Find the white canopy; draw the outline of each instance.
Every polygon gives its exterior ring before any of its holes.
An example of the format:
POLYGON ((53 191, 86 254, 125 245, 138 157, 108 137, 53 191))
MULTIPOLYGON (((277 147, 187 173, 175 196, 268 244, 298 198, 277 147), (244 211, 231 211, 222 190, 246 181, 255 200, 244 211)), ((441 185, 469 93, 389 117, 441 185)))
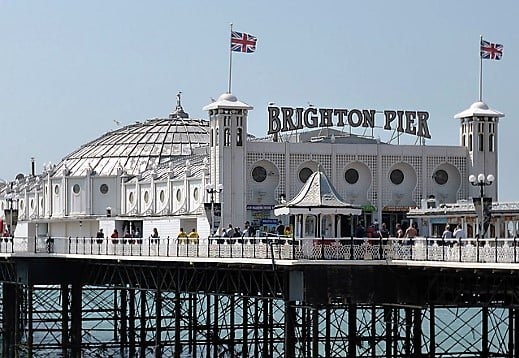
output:
POLYGON ((336 191, 325 174, 318 170, 311 175, 299 193, 290 201, 282 205, 275 206, 274 213, 276 216, 285 215, 308 214, 310 215, 327 214, 360 215, 362 212, 361 208, 345 202, 336 191))

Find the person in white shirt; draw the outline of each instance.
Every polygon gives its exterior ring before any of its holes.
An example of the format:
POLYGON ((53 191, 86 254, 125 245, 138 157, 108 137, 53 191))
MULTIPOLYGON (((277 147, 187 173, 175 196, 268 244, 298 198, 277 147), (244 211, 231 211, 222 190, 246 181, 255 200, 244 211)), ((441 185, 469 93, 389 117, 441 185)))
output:
POLYGON ((462 225, 457 225, 457 226, 453 234, 456 239, 458 239, 465 238, 466 236, 464 231, 461 226, 462 225))

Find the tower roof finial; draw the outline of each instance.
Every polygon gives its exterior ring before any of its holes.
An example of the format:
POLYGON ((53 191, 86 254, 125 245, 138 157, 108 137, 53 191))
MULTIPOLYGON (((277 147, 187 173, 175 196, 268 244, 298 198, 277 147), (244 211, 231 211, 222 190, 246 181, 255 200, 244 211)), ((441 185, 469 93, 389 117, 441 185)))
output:
POLYGON ((179 90, 176 96, 176 106, 174 112, 170 113, 169 118, 173 119, 174 118, 189 118, 189 117, 188 113, 184 112, 184 111, 181 104, 181 96, 182 92, 180 91, 179 90))

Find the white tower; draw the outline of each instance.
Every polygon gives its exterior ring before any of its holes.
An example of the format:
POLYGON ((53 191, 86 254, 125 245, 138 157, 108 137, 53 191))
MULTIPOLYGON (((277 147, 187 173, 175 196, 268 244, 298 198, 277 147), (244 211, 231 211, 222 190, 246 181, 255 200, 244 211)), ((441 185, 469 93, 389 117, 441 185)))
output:
POLYGON ((247 137, 247 113, 252 107, 240 101, 233 95, 229 93, 224 93, 218 99, 202 108, 209 112, 210 132, 210 183, 215 187, 222 183, 223 191, 217 196, 215 201, 222 203, 221 225, 225 227, 230 223, 236 226, 242 227, 246 216, 246 180, 247 176, 246 169, 247 137))
MULTIPOLYGON (((486 176, 490 174, 494 175, 496 179, 493 183, 485 188, 485 196, 492 197, 496 202, 498 198, 498 183, 499 179, 498 170, 498 126, 499 118, 504 117, 504 114, 489 108, 485 103, 479 101, 474 103, 467 109, 455 115, 455 118, 460 119, 460 144, 467 148, 471 160, 467 169, 469 175, 473 174, 477 177, 481 173, 486 176)), ((479 188, 475 187, 470 187, 470 197, 480 197, 479 188)), ((468 178, 462 178, 462 180, 468 180, 468 178)))

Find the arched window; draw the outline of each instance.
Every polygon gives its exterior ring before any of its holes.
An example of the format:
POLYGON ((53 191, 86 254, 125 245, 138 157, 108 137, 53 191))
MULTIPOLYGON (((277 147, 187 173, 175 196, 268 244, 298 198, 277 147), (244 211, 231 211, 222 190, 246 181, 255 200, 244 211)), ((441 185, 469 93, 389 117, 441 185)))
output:
POLYGON ((480 151, 484 151, 484 136, 481 132, 478 136, 479 138, 478 142, 479 150, 480 151))
POLYGON ((488 145, 489 149, 489 152, 493 152, 494 150, 494 136, 495 135, 491 134, 489 136, 489 141, 488 145))
POLYGON ((465 133, 462 137, 462 146, 466 146, 466 136, 465 133))
POLYGON ((469 151, 473 151, 472 140, 472 134, 469 134, 468 141, 468 147, 469 151))
POLYGON ((214 129, 211 129, 210 136, 210 147, 213 147, 214 145, 214 129))
POLYGON ((242 146, 242 130, 243 129, 239 128, 238 127, 237 132, 236 145, 238 146, 242 146))
POLYGON ((230 146, 231 144, 231 133, 229 128, 225 128, 224 131, 224 146, 230 146))

